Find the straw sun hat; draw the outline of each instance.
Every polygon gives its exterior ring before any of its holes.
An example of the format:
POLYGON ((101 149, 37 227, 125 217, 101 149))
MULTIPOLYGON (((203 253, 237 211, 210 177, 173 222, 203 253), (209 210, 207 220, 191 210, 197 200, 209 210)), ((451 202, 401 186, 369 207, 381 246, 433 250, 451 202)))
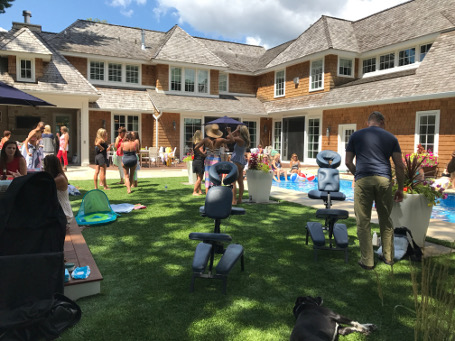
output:
POLYGON ((214 138, 219 138, 223 136, 223 134, 219 129, 219 128, 218 124, 213 124, 205 128, 205 131, 207 136, 214 138))

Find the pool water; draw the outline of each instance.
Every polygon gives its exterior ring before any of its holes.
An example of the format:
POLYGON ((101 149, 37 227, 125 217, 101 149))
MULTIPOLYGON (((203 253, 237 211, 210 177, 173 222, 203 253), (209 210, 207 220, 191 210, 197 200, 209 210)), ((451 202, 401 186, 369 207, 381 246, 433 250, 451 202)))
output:
MULTIPOLYGON (((438 205, 433 207, 432 215, 431 218, 449 222, 455 223, 455 195, 451 195, 449 194, 447 198, 443 200, 441 199, 438 205)), ((284 178, 282 178, 280 183, 273 180, 273 186, 286 189, 291 190, 307 193, 311 190, 319 188, 318 187, 317 177, 314 181, 284 181, 284 178)), ((352 181, 348 180, 340 180, 340 191, 346 195, 346 200, 353 201, 354 196, 353 191, 352 185, 352 181)))

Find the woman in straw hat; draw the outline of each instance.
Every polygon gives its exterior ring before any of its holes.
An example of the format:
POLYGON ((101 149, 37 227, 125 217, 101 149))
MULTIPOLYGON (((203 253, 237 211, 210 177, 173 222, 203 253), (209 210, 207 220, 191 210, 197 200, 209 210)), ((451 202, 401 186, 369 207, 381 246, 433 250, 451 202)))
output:
POLYGON ((250 136, 249 131, 247 126, 243 125, 238 125, 235 131, 231 133, 229 126, 228 129, 228 137, 235 141, 234 150, 231 157, 231 161, 237 166, 238 172, 238 176, 237 181, 233 184, 233 200, 232 204, 234 205, 242 203, 242 199, 244 191, 243 174, 244 168, 247 163, 245 157, 245 153, 246 149, 250 144, 250 136), (239 191, 239 195, 237 200, 236 196, 236 182, 238 183, 239 191))
POLYGON ((205 167, 205 189, 207 194, 208 190, 212 185, 209 179, 209 171, 211 166, 221 161, 220 148, 223 143, 231 143, 231 140, 229 139, 222 138, 223 134, 219 129, 219 127, 217 124, 213 124, 206 127, 205 132, 206 136, 202 141, 195 145, 194 150, 195 153, 200 153, 200 147, 204 145, 206 150, 205 167))

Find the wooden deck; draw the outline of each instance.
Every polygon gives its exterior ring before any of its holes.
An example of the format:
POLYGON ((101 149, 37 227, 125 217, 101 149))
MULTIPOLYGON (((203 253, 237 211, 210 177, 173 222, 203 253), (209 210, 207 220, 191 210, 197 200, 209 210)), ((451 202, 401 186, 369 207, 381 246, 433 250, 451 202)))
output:
POLYGON ((71 279, 65 283, 64 292, 65 295, 73 300, 88 296, 99 294, 101 290, 101 282, 103 278, 89 249, 81 232, 81 228, 77 224, 75 220, 72 221, 68 232, 67 230, 64 247, 64 255, 67 262, 74 263, 76 267, 89 266, 91 273, 87 279, 71 279))

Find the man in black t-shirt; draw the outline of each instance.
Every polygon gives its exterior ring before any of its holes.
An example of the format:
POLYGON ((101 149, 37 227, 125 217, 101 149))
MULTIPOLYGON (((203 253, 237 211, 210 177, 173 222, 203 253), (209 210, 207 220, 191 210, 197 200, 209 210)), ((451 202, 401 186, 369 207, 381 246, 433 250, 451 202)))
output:
POLYGON ((394 162, 398 184, 398 188, 393 197, 396 202, 401 202, 403 198, 404 166, 400 146, 396 137, 385 130, 385 119, 381 113, 374 111, 368 118, 368 127, 355 132, 351 136, 346 149, 346 166, 355 177, 354 203, 357 225, 357 231, 361 254, 359 265, 366 270, 371 270, 375 267, 370 224, 373 201, 377 210, 380 228, 383 251, 383 259, 386 264, 393 265, 393 226, 390 215, 393 206, 392 195, 392 177, 390 157, 394 162), (356 158, 356 164, 352 161, 356 158))

